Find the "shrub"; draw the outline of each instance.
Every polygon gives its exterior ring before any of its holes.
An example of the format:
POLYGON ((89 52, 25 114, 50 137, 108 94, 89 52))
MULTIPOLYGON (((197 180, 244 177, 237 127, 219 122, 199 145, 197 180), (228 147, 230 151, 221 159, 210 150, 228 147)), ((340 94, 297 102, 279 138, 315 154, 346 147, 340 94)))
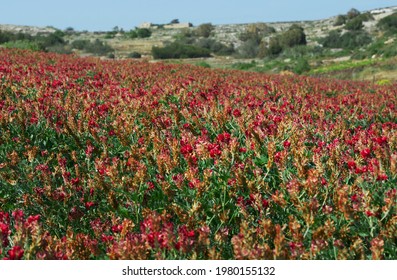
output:
POLYGON ((151 33, 150 29, 144 28, 138 28, 136 31, 137 37, 140 38, 147 38, 151 36, 152 32, 151 33))
POLYGON ((307 60, 303 58, 300 58, 297 63, 298 64, 294 67, 293 71, 298 74, 302 74, 302 73, 310 71, 311 68, 307 60))
POLYGON ((346 22, 347 17, 344 15, 338 15, 335 21, 334 26, 340 26, 345 24, 346 22))
POLYGON ((249 63, 244 63, 242 62, 236 63, 235 62, 232 66, 233 69, 242 70, 249 70, 257 66, 256 62, 254 60, 249 63))
POLYGON ((194 65, 201 67, 207 68, 211 68, 211 65, 204 61, 199 61, 201 62, 198 62, 194 65))
POLYGON ((293 24, 287 31, 282 34, 280 38, 280 42, 283 47, 292 47, 298 45, 306 45, 306 36, 303 28, 295 24, 293 24))
POLYGON ((362 21, 361 17, 355 17, 347 22, 345 26, 346 29, 352 31, 357 31, 362 29, 363 27, 363 19, 362 21))
POLYGON ((207 49, 192 45, 183 44, 178 42, 174 42, 164 47, 152 47, 152 54, 155 59, 166 59, 187 58, 210 57, 210 51, 207 49))
POLYGON ((350 31, 345 33, 341 35, 340 31, 331 31, 327 37, 322 40, 323 46, 329 48, 341 48, 352 49, 364 46, 372 42, 372 38, 368 33, 364 31, 350 31))
POLYGON ((260 42, 254 39, 250 39, 242 44, 239 48, 238 50, 240 57, 245 58, 254 58, 258 56, 259 50, 260 42))
POLYGON ((38 51, 43 50, 39 44, 35 42, 24 40, 18 40, 14 41, 9 41, 3 44, 7 48, 12 48, 23 49, 27 50, 38 51))
POLYGON ((50 46, 46 48, 46 51, 55 53, 64 54, 71 54, 72 52, 70 46, 63 44, 57 44, 50 46))
POLYGON ((203 38, 192 44, 201 48, 205 48, 218 55, 229 55, 233 54, 235 50, 233 45, 228 45, 228 46, 217 41, 213 39, 203 38))
POLYGON ((349 10, 347 14, 347 18, 350 19, 352 19, 360 15, 361 14, 360 11, 356 10, 358 9, 353 8, 349 10))
POLYGON ((63 39, 64 33, 60 31, 56 31, 56 32, 50 34, 46 36, 40 36, 36 37, 38 42, 41 46, 43 49, 47 49, 52 46, 58 45, 62 45, 66 44, 65 40, 63 39))
POLYGON ((263 44, 262 44, 259 46, 258 57, 262 58, 264 57, 271 56, 275 56, 279 54, 283 51, 280 41, 278 37, 272 37, 267 45, 263 44))
POLYGON ((81 50, 85 49, 90 43, 90 41, 89 40, 85 40, 79 39, 80 40, 76 40, 71 43, 72 48, 76 49, 81 50))
POLYGON ((201 37, 207 38, 210 37, 212 30, 213 32, 214 26, 210 23, 206 23, 199 25, 196 29, 194 33, 196 36, 201 37))
POLYGON ((390 15, 381 19, 378 23, 378 27, 382 30, 393 33, 397 32, 397 13, 394 13, 390 15))
POLYGON ((125 35, 130 38, 132 39, 139 38, 147 38, 151 36, 152 34, 151 30, 146 28, 138 28, 134 30, 130 30, 129 32, 125 32, 125 35))
POLYGON ((138 52, 132 52, 128 54, 128 58, 140 58, 143 56, 138 52))
POLYGON ((98 39, 97 39, 93 42, 92 42, 86 46, 85 50, 90 53, 101 56, 103 55, 107 55, 109 53, 114 51, 114 49, 108 45, 98 39))

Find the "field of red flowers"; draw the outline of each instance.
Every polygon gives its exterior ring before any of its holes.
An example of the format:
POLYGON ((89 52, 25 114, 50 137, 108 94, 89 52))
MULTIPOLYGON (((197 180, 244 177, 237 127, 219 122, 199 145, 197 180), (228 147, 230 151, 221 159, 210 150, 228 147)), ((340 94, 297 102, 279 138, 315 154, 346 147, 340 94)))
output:
POLYGON ((45 53, 1 49, 0 57, 0 258, 13 259, 397 259, 397 87, 372 85, 366 82, 337 81, 296 76, 268 76, 256 73, 216 70, 184 65, 171 65, 131 61, 106 61, 45 53))

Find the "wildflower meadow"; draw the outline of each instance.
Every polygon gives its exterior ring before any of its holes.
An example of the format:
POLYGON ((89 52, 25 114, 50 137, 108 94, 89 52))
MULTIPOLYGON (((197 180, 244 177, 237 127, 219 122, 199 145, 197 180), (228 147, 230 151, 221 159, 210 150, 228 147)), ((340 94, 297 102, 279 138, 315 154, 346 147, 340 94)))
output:
POLYGON ((397 85, 377 85, 370 82, 355 82, 291 75, 275 75, 130 60, 108 60, 11 49, 0 49, 0 259, 171 259, 227 260, 252 259, 397 259, 397 85))

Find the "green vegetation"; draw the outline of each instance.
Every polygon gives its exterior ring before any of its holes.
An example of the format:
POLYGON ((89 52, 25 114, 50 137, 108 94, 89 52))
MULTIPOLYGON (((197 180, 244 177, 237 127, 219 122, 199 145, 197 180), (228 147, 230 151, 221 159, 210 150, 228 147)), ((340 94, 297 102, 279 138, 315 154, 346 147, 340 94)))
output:
POLYGON ((340 30, 334 30, 329 33, 327 37, 326 37, 320 41, 324 47, 329 48, 336 48, 353 49, 361 47, 367 45, 372 42, 371 36, 367 32, 363 31, 349 31, 342 34, 340 30))
POLYGON ((206 38, 210 37, 212 30, 213 32, 214 26, 210 23, 205 23, 198 26, 194 33, 196 37, 202 37, 206 38))
POLYGON ((289 28, 289 29, 280 36, 280 42, 283 48, 290 48, 299 45, 306 45, 306 36, 304 32, 304 30, 301 26, 294 24, 289 28))
POLYGON ((41 49, 41 48, 38 43, 27 40, 18 40, 14 41, 9 41, 3 44, 4 47, 9 48, 26 49, 24 50, 40 51, 41 49))
POLYGON ((347 30, 354 31, 362 30, 363 26, 363 21, 360 17, 356 17, 346 23, 345 27, 347 30))
POLYGON ((382 19, 378 22, 378 26, 380 29, 389 33, 396 33, 397 31, 397 13, 394 13, 382 19))
POLYGON ((152 47, 152 54, 155 59, 166 59, 187 58, 210 57, 210 51, 207 49, 192 45, 185 44, 177 42, 174 42, 164 47, 152 47))
POLYGON ((152 33, 150 29, 144 28, 138 28, 134 30, 130 30, 129 32, 125 33, 127 37, 132 39, 139 38, 147 38, 151 37, 152 33))
POLYGON ((143 56, 138 52, 132 52, 128 54, 128 58, 136 58, 134 59, 139 58, 140 58, 143 56))
POLYGON ((109 54, 114 52, 114 49, 108 45, 104 42, 98 39, 92 42, 89 40, 83 40, 79 39, 72 42, 71 45, 72 48, 84 51, 88 53, 92 53, 92 54, 100 56, 104 56, 109 55, 109 54))
POLYGON ((350 61, 352 60, 340 62, 332 64, 315 69, 311 71, 310 70, 310 74, 320 74, 338 71, 355 68, 361 68, 365 66, 368 66, 373 65, 378 61, 370 59, 366 59, 368 60, 350 61))

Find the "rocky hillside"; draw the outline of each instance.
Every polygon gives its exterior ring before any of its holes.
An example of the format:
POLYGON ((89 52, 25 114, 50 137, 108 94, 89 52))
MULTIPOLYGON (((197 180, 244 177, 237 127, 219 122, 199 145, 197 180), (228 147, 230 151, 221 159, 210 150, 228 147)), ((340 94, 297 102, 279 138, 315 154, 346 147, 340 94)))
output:
MULTIPOLYGON (((352 42, 349 31, 346 27, 348 21, 353 19, 346 19, 347 15, 339 15, 326 19, 309 21, 254 23, 213 25, 209 38, 194 38, 200 26, 185 28, 151 28, 149 36, 134 35, 139 29, 127 31, 118 30, 95 32, 82 32, 71 29, 61 30, 51 27, 40 27, 9 25, 0 25, 0 31, 17 34, 22 33, 35 36, 28 44, 16 36, 16 42, 2 43, 0 37, 0 47, 18 47, 64 53, 75 53, 81 56, 88 56, 95 55, 107 59, 140 58, 153 60, 153 47, 163 47, 182 38, 184 43, 194 39, 196 44, 202 39, 208 39, 207 43, 211 41, 227 46, 233 46, 233 54, 216 54, 211 48, 211 57, 202 58, 171 60, 172 62, 191 63, 209 67, 231 68, 245 70, 278 73, 285 71, 291 71, 298 74, 323 75, 345 79, 397 80, 397 36, 393 33, 381 32, 377 26, 380 20, 397 12, 397 6, 367 11, 357 12, 361 15, 365 14, 369 15, 369 19, 364 20, 357 33, 361 34, 359 40, 367 40, 366 44, 353 47, 323 46, 323 41, 335 29, 341 38, 345 34, 352 42), (305 48, 289 49, 283 49, 281 53, 276 56, 243 56, 241 50, 247 47, 241 36, 254 26, 266 26, 274 31, 261 39, 268 48, 271 37, 285 33, 293 25, 302 27, 306 36, 305 48), (338 24, 341 16, 346 18, 342 24, 338 24)), ((260 46, 256 45, 256 53, 260 46)))

